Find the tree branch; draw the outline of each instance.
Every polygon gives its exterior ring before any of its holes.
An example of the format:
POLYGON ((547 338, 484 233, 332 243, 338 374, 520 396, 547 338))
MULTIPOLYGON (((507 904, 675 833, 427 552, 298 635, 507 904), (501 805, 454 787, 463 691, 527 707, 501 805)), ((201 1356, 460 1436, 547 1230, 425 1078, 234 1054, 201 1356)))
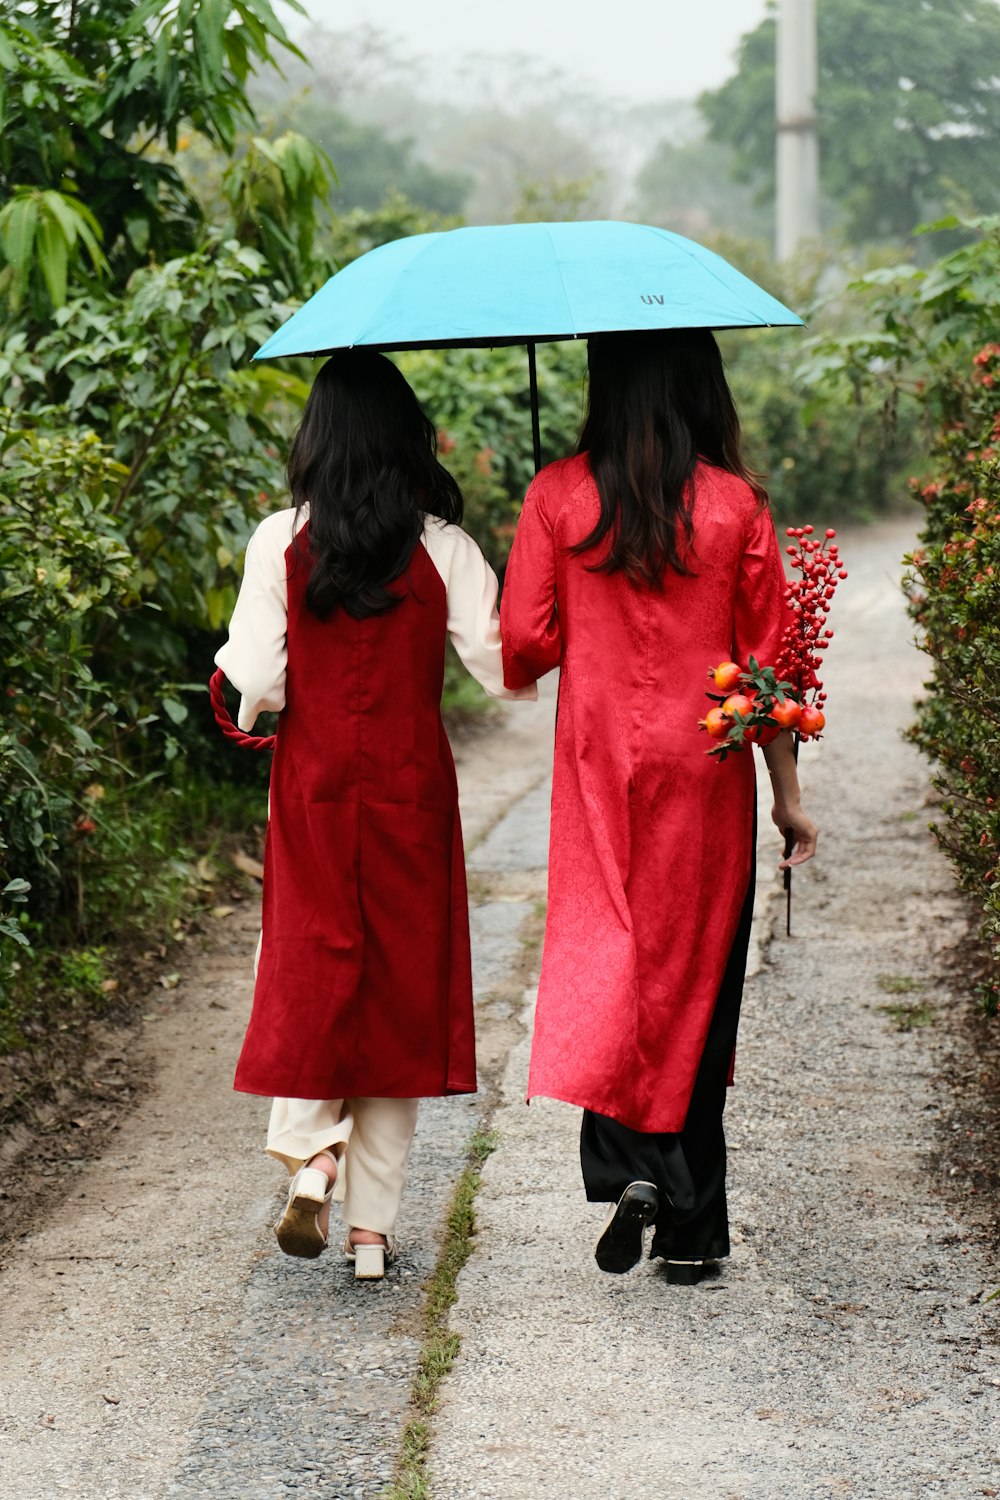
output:
POLYGON ((193 341, 195 349, 187 363, 181 368, 159 416, 142 443, 126 477, 111 508, 111 514, 117 516, 125 502, 132 494, 154 447, 161 437, 178 396, 195 363, 196 353, 207 330, 207 324, 202 324, 196 331, 193 341))

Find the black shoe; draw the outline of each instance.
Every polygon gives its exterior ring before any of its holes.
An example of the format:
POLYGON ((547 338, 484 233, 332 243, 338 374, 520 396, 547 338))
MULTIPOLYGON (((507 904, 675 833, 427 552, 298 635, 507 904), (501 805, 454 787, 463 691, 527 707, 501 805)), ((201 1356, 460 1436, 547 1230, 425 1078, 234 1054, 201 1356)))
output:
POLYGON ((659 1201, 656 1185, 638 1180, 628 1185, 618 1203, 611 1211, 595 1247, 595 1257, 600 1268, 606 1272, 620 1274, 632 1269, 642 1256, 644 1230, 658 1213, 659 1201))
POLYGON ((704 1280, 713 1279, 721 1274, 720 1266, 716 1260, 674 1260, 666 1259, 663 1267, 665 1279, 668 1283, 676 1285, 695 1285, 704 1280))

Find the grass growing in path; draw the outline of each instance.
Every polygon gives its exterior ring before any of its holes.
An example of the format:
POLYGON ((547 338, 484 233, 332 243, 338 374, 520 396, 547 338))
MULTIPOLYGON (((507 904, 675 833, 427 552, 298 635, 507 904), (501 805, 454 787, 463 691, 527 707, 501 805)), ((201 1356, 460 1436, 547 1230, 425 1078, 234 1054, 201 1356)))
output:
POLYGON ((924 981, 912 977, 908 975, 886 974, 879 974, 876 978, 876 982, 880 990, 888 994, 904 994, 922 991, 926 987, 924 981))
POLYGON ((888 1004, 878 1006, 879 1011, 887 1015, 898 1031, 907 1032, 919 1028, 933 1025, 935 1018, 935 1008, 928 1003, 910 1004, 888 1004))
MULTIPOLYGON (((907 1003, 900 1001, 879 1005, 877 1009, 888 1016, 899 1031, 909 1031, 934 1024, 935 1008, 924 999, 907 1003)), ((907 975, 879 974, 876 979, 879 989, 889 995, 920 994, 926 987, 925 981, 907 975)))
POLYGON ((404 1429, 395 1480, 391 1488, 383 1492, 383 1500, 429 1500, 430 1494, 426 1471, 431 1432, 430 1424, 440 1383, 451 1369, 460 1347, 460 1336, 447 1328, 448 1312, 457 1299, 457 1279, 472 1250, 475 1227, 474 1203, 479 1188, 482 1165, 499 1144, 496 1132, 480 1129, 472 1136, 466 1166, 455 1188, 446 1221, 444 1239, 435 1268, 427 1284, 423 1320, 423 1345, 411 1393, 411 1415, 404 1429))

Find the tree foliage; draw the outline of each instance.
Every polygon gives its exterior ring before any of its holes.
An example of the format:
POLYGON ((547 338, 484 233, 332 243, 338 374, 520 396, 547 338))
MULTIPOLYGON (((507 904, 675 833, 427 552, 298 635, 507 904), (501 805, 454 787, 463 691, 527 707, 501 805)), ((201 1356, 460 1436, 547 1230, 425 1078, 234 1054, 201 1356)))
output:
MULTIPOLYGON (((149 870, 148 850, 170 845, 165 815, 154 840, 150 813, 168 806, 171 778, 181 761, 204 762, 204 678, 214 639, 232 607, 246 538, 279 489, 288 417, 305 392, 296 376, 249 365, 249 356, 290 310, 290 297, 326 273, 318 243, 329 177, 324 155, 297 135, 237 137, 253 116, 244 90, 251 70, 288 43, 266 0, 87 0, 50 4, 27 2, 4 12, 0 42, 9 82, 0 95, 0 185, 7 198, 0 216, 0 646, 6 668, 0 720, 0 936, 45 932, 49 940, 103 941, 177 874, 169 852, 149 870), (177 163, 196 138, 223 157, 217 194, 204 199, 177 163)), ((0 952, 0 991, 13 972, 0 952)))
POLYGON ((388 196, 404 196, 419 210, 447 217, 461 213, 471 180, 462 172, 437 170, 421 161, 411 139, 395 136, 377 125, 352 118, 342 110, 320 100, 313 91, 286 111, 290 125, 321 146, 337 166, 337 182, 331 201, 338 214, 357 210, 376 212, 388 196))
POLYGON ((150 257, 162 258, 194 248, 203 229, 202 209, 171 156, 194 133, 228 154, 254 117, 245 88, 254 69, 271 61, 274 48, 294 49, 268 0, 26 0, 0 17, 0 62, 6 78, 0 96, 0 198, 9 199, 1 239, 8 291, 18 304, 31 286, 40 290, 37 313, 63 296, 67 267, 111 272, 117 286, 150 257))
MULTIPOLYGON (((1000 184, 995 165, 1000 145, 1000 7, 988 0, 818 0, 819 66, 818 109, 822 185, 852 239, 861 241, 905 237, 922 221, 948 210, 988 213, 1000 205, 1000 184)), ((733 148, 741 175, 769 192, 773 189, 776 20, 772 14, 742 39, 737 73, 718 89, 704 93, 699 101, 713 139, 733 148)))
POLYGON ((658 225, 701 241, 721 232, 742 240, 769 237, 773 226, 770 206, 761 205, 749 184, 737 178, 732 147, 718 141, 701 138, 680 143, 664 140, 652 151, 636 178, 634 205, 635 216, 640 222, 658 225))

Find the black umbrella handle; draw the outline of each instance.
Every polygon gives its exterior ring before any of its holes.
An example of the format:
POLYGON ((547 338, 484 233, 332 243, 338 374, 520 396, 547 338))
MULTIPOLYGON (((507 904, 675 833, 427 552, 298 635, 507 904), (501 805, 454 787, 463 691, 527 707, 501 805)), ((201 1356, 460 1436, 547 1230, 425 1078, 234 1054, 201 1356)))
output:
MULTIPOLYGON (((786 935, 791 936, 791 901, 792 873, 791 868, 784 868, 783 873, 783 887, 786 893, 786 935)), ((784 856, 786 860, 791 856, 795 845, 795 838, 793 829, 785 829, 784 856)))
POLYGON ((536 344, 530 340, 527 344, 528 355, 534 465, 536 475, 541 467, 541 452, 539 406, 536 359, 536 344))
MULTIPOLYGON (((784 868, 783 873, 783 887, 786 893, 786 935, 791 936, 791 910, 792 872, 791 868, 784 868)), ((783 856, 785 860, 789 859, 795 847, 795 838, 794 831, 790 828, 785 830, 783 856)), ((800 738, 796 732, 793 738, 793 751, 796 764, 799 756, 800 738)))

